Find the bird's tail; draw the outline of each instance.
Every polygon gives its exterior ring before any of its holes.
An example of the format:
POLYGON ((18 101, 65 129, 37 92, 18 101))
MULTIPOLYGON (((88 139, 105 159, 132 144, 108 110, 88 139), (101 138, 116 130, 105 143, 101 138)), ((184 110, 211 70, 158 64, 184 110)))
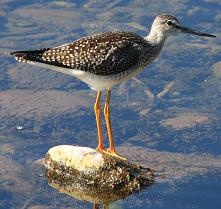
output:
POLYGON ((9 55, 14 56, 17 61, 20 62, 26 62, 30 61, 29 56, 29 51, 12 51, 14 52, 10 52, 9 55))
POLYGON ((23 58, 26 56, 26 53, 25 53, 21 51, 14 51, 10 52, 8 51, 0 50, 0 57, 1 55, 4 56, 11 56, 15 57, 16 60, 20 62, 26 62, 27 60, 23 58))
POLYGON ((38 59, 40 59, 43 53, 47 50, 49 49, 45 48, 43 49, 36 50, 30 51, 11 51, 13 52, 4 51, 0 50, 0 55, 12 56, 15 57, 16 60, 20 62, 38 61, 41 61, 38 59))

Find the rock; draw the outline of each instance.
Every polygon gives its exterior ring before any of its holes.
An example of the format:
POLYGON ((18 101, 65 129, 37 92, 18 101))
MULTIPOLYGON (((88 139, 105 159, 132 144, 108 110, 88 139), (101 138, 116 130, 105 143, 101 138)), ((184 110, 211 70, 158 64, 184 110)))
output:
POLYGON ((0 100, 1 104, 0 115, 1 118, 12 117, 31 117, 34 115, 38 118, 43 118, 51 114, 56 115, 66 112, 75 112, 79 111, 83 107, 89 107, 90 102, 90 98, 88 98, 88 95, 84 95, 83 92, 79 93, 74 92, 72 93, 54 90, 48 91, 50 90, 41 90, 37 91, 31 90, 15 90, 14 89, 10 90, 0 91, 0 100))
POLYGON ((164 126, 171 126, 175 129, 191 128, 197 125, 198 124, 207 124, 209 121, 208 117, 200 114, 198 113, 189 113, 187 114, 183 114, 176 116, 178 117, 171 118, 164 120, 161 121, 161 125, 164 126))
POLYGON ((133 192, 138 192, 144 187, 152 185, 154 182, 154 174, 152 170, 133 164, 128 161, 123 160, 87 147, 82 147, 67 145, 62 145, 51 148, 45 156, 45 166, 47 169, 47 174, 49 185, 56 189, 73 197, 95 203, 105 203, 119 199, 125 198, 133 192))
POLYGON ((11 154, 15 152, 15 147, 9 143, 2 143, 0 147, 0 154, 2 155, 11 154))
MULTIPOLYGON (((6 191, 14 195, 14 198, 20 197, 21 199, 22 194, 26 193, 31 194, 31 193, 33 190, 33 188, 31 184, 26 180, 22 178, 23 174, 24 167, 17 163, 13 160, 7 157, 1 156, 0 154, 0 174, 1 178, 0 182, 2 183, 1 185, 1 189, 2 191, 6 191)), ((1 204, 0 207, 1 209, 1 204)))
POLYGON ((216 76, 214 77, 221 78, 221 61, 218 62, 212 65, 211 70, 212 70, 214 75, 216 76))
POLYGON ((48 158, 53 162, 57 162, 81 172, 81 171, 88 172, 98 171, 104 164, 104 158, 103 158, 101 153, 91 148, 87 147, 81 147, 66 145, 59 145, 61 146, 56 146, 50 149, 48 152, 46 156, 46 166, 50 169, 51 164, 48 164, 48 158))

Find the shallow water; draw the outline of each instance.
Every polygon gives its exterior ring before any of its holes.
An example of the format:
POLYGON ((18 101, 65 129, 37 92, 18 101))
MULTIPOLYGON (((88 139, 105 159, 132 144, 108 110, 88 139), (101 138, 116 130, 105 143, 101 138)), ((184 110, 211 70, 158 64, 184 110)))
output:
MULTIPOLYGON (((150 209, 159 208, 169 209, 173 208, 216 209, 220 208, 221 200, 221 135, 221 120, 220 116, 221 106, 221 76, 220 63, 221 42, 219 37, 221 14, 221 3, 215 0, 181 1, 128 1, 124 0, 106 1, 48 1, 0 0, 0 50, 32 49, 58 45, 72 41, 82 36, 99 31, 116 30, 129 30, 144 36, 148 31, 154 17, 158 14, 167 12, 175 14, 183 24, 219 36, 215 39, 198 37, 182 34, 169 38, 159 58, 137 77, 113 88, 111 101, 113 133, 115 140, 120 152, 128 155, 129 159, 141 164, 154 168, 161 172, 166 174, 164 179, 159 179, 156 184, 123 200, 112 203, 110 208, 146 208, 150 209)), ((96 93, 91 91, 86 85, 74 78, 48 70, 17 63, 13 59, 0 56, 0 63, 0 208, 27 208, 31 209, 50 208, 92 208, 92 204, 76 200, 49 187, 43 169, 39 166, 38 159, 42 159, 50 147, 61 144, 74 144, 85 146, 96 147, 97 142, 96 127, 93 110, 93 104, 96 93)), ((106 137, 106 128, 103 133, 106 137)))

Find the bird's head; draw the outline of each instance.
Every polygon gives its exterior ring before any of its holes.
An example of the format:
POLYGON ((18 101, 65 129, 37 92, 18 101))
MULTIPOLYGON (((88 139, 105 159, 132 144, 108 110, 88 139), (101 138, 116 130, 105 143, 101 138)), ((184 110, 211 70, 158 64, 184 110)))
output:
POLYGON ((160 40, 160 39, 164 39, 171 35, 175 33, 181 33, 179 32, 193 34, 195 35, 207 37, 216 37, 216 36, 209 34, 200 32, 190 28, 184 26, 180 24, 180 23, 176 17, 172 15, 162 14, 163 15, 158 15, 154 20, 151 29, 151 33, 150 33, 153 37, 153 35, 157 36, 156 38, 160 40))

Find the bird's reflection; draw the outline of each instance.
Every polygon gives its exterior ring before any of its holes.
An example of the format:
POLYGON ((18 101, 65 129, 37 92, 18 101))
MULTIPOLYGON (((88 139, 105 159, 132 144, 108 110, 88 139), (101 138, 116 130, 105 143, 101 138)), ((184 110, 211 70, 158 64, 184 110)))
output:
MULTIPOLYGON (((93 209, 100 209, 100 204, 94 203, 93 205, 93 209)), ((109 207, 109 203, 107 203, 105 204, 104 202, 103 207, 102 209, 108 209, 109 207)))

